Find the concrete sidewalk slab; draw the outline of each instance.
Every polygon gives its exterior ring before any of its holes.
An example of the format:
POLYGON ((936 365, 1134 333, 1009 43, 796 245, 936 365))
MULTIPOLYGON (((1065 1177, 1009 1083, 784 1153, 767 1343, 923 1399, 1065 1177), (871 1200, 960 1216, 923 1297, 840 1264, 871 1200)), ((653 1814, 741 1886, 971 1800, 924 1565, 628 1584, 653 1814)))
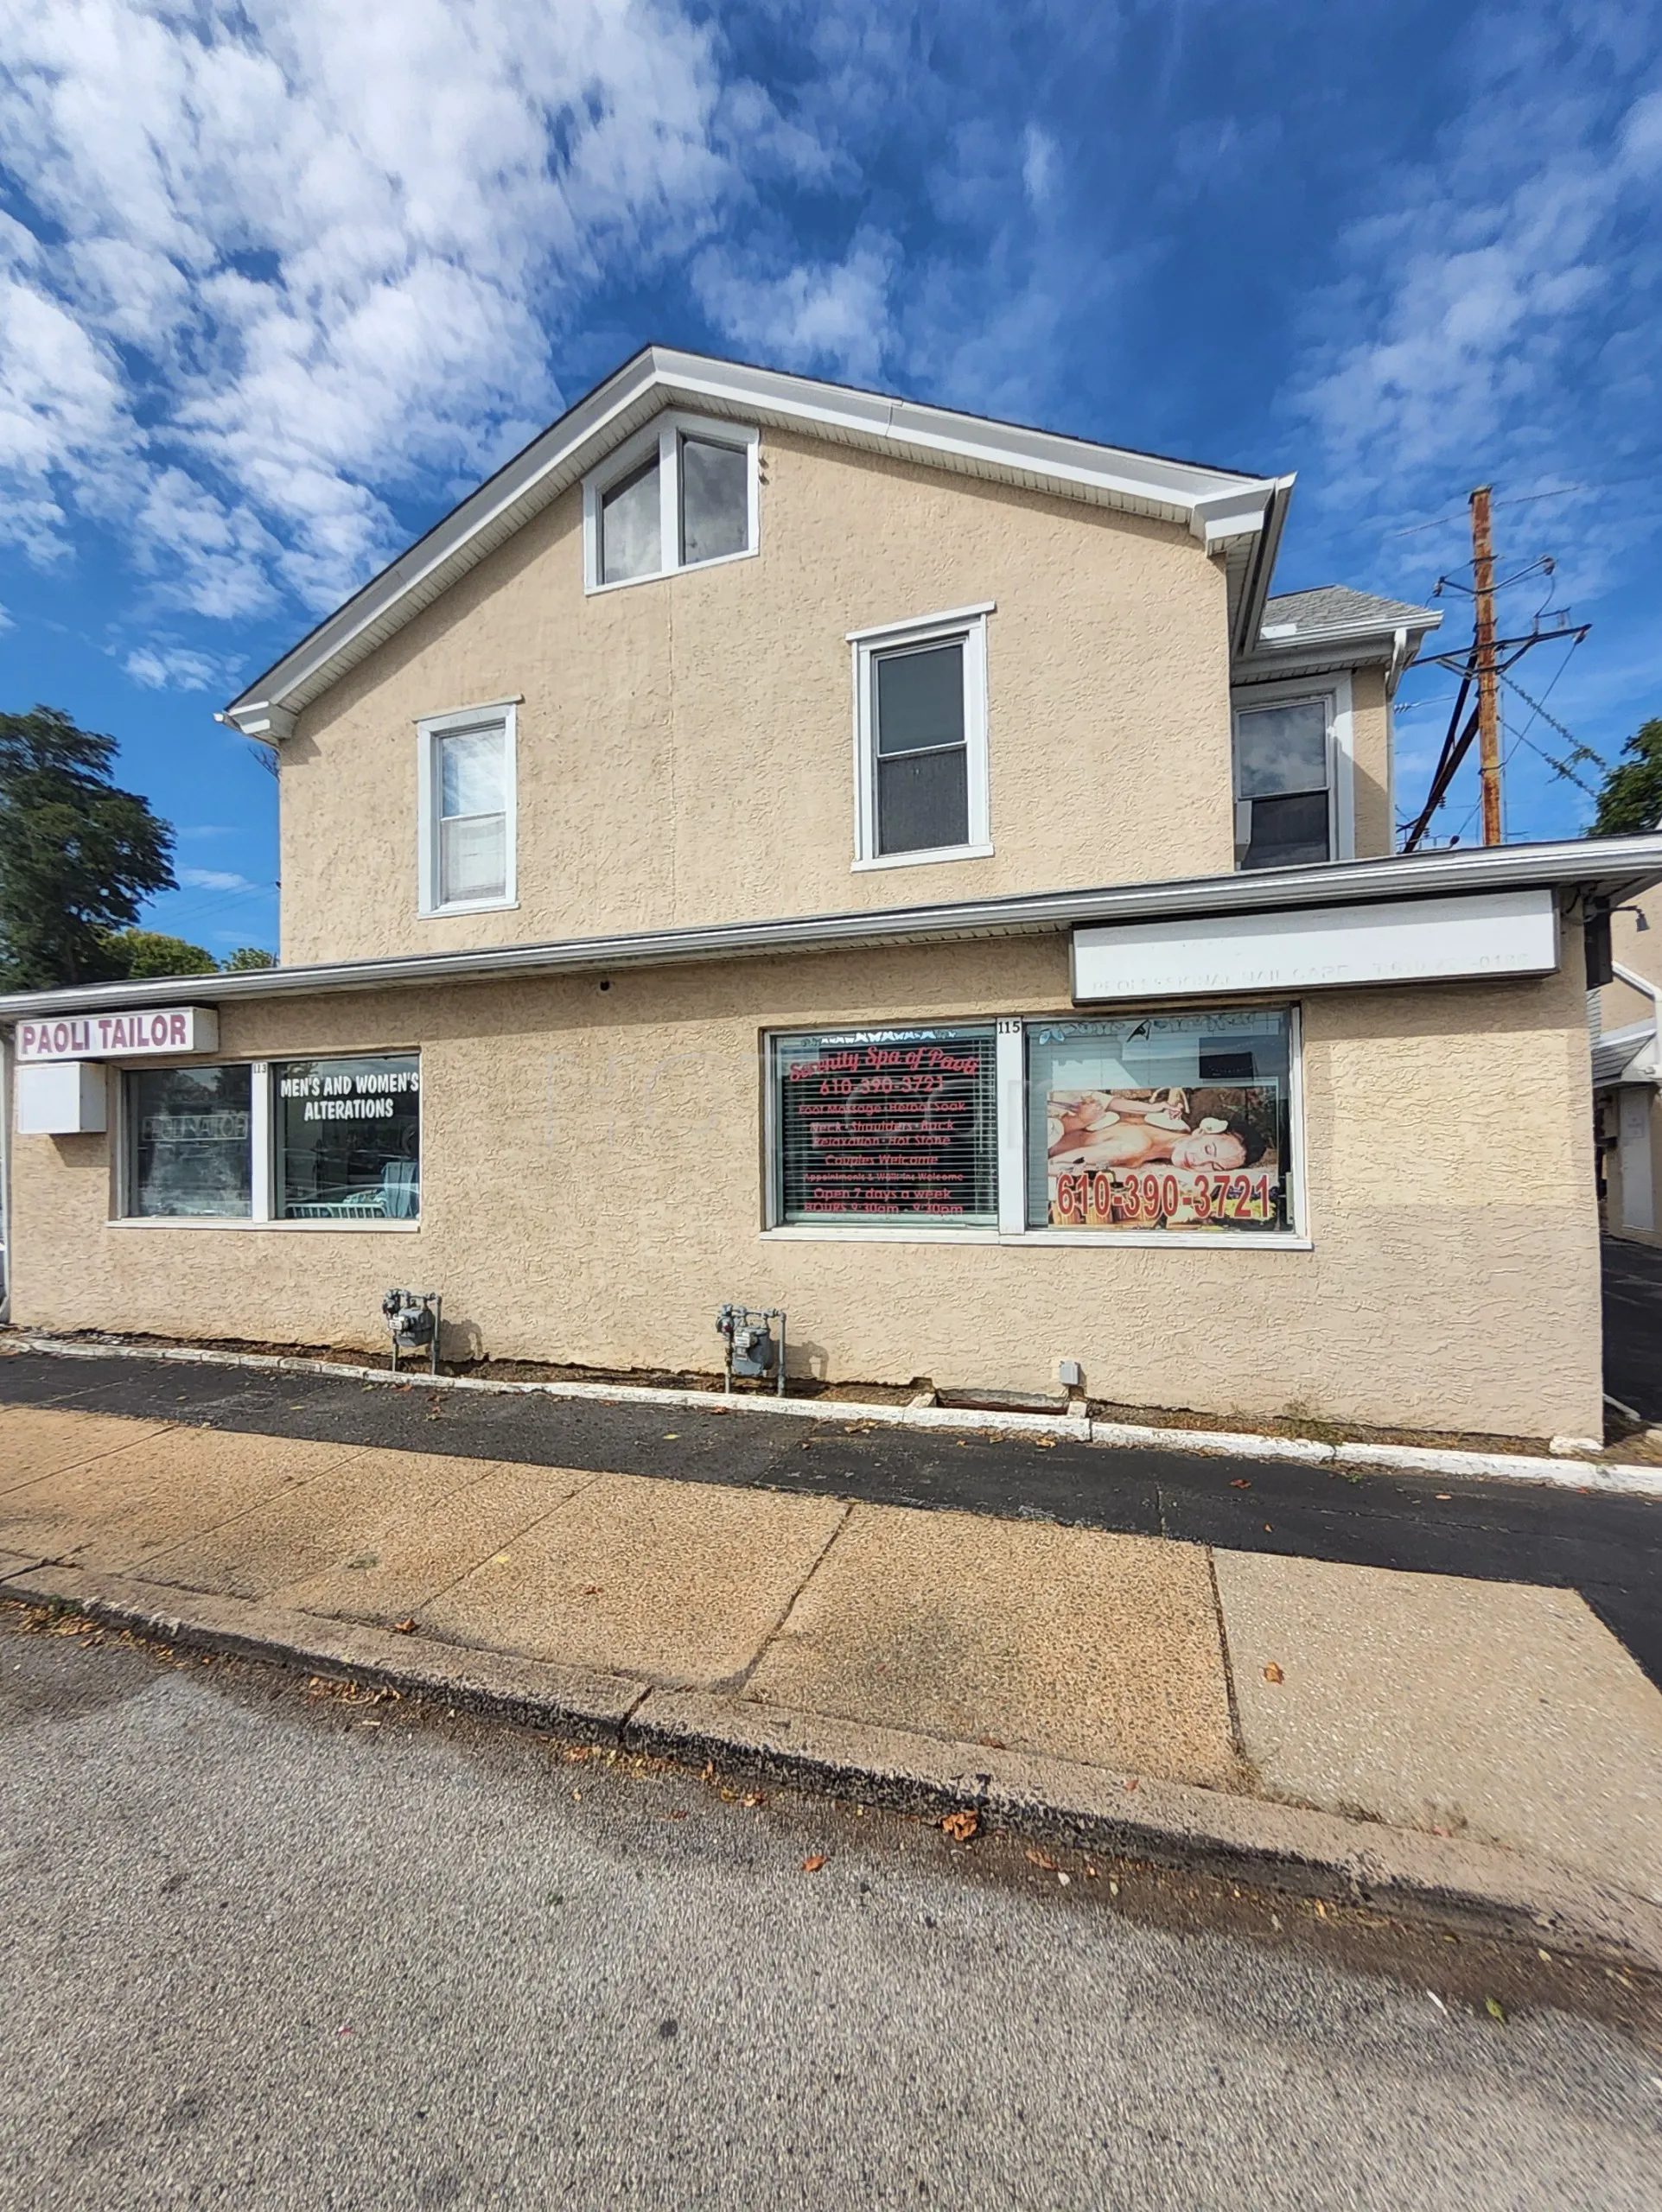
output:
POLYGON ((1206 1552, 1157 1539, 901 1509, 857 1506, 750 1677, 746 1693, 755 1700, 895 1727, 1226 1787, 1238 1778, 1216 1608, 1206 1552))
POLYGON ((213 1430, 180 1428, 136 1440, 129 1447, 60 1474, 48 1475, 0 1496, 0 1545, 73 1557, 82 1566, 118 1572, 137 1568, 150 1555, 247 1511, 288 1485, 301 1485, 358 1453, 362 1447, 259 1437, 231 1437, 213 1430))
MULTIPOLYGON (((454 1506, 460 1495, 493 1471, 492 1463, 395 1451, 364 1450, 298 1485, 285 1484, 267 1502, 146 1559, 140 1572, 156 1583, 258 1599, 335 1569, 347 1573, 352 1559, 380 1559, 382 1545, 411 1519, 454 1506)), ((572 1485, 541 1484, 544 1510, 559 1503, 572 1485)), ((458 1559, 451 1542, 451 1580, 478 1557, 458 1559)))
POLYGON ((629 1476, 602 1475, 423 1609, 423 1628, 457 1641, 582 1666, 605 1667, 684 1687, 716 1687, 743 1675, 783 1617, 850 1509, 841 1503, 629 1476))
POLYGON ((521 1535, 596 1478, 588 1471, 483 1460, 445 1461, 472 1474, 454 1491, 411 1510, 394 1523, 340 1548, 334 1559, 318 1571, 274 1592, 283 1605, 305 1612, 376 1625, 429 1615, 430 1602, 506 1548, 511 1553, 521 1535))
POLYGON ((118 1415, 12 1405, 0 1408, 0 1495, 55 1473, 130 1449, 135 1443, 170 1432, 172 1424, 118 1415))
POLYGON ((1403 1828, 1449 1833, 1557 1859, 1662 1904, 1662 1697, 1574 1592, 1221 1551, 1213 1559, 1246 1753, 1267 1793, 1333 1812, 1382 1820, 1403 1828))

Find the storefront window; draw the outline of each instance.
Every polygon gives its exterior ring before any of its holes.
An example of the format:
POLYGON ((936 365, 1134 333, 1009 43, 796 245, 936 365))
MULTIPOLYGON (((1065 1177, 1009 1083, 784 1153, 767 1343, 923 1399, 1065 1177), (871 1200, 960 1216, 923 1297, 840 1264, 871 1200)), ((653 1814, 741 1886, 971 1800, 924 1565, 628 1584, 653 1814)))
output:
POLYGON ((127 1077, 128 1116, 132 1143, 131 1211, 139 1217, 248 1217, 252 1201, 252 1071, 247 1064, 134 1071, 127 1077))
POLYGON ((1202 1233, 1285 1231, 1294 1225, 1290 1198, 1289 1023, 1285 1012, 1270 1008, 1028 1026, 1028 1224, 1052 1230, 1202 1233))
POLYGON ((777 1038, 773 1046, 776 1217, 782 1224, 841 1220, 964 1227, 991 1226, 997 1219, 996 1046, 989 1027, 968 1030, 934 1028, 856 1031, 777 1038))
POLYGON ((276 1211, 284 1219, 383 1218, 414 1219, 419 1213, 419 1062, 413 1055, 290 1061, 275 1065, 273 1119, 277 1143, 276 1211))

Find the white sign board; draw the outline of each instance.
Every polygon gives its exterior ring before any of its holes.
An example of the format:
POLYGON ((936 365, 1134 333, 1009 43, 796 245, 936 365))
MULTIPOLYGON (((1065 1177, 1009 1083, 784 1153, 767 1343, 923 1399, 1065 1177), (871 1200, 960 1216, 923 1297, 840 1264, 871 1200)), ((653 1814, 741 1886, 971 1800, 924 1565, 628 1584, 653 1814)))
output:
POLYGON ((102 1060, 169 1057, 212 1052, 218 1048, 218 1017, 215 1009, 193 1007, 128 1011, 18 1020, 16 1030, 16 1052, 19 1065, 70 1060, 102 1060))
POLYGON ((1076 1003, 1156 997, 1277 991, 1551 973, 1558 964, 1558 933, 1555 896, 1549 888, 1457 896, 1077 927, 1073 937, 1073 998, 1076 1003))
POLYGON ((18 1068, 16 1091, 16 1129, 20 1135, 59 1135, 103 1133, 107 1126, 107 1077, 105 1068, 82 1061, 29 1065, 18 1068))

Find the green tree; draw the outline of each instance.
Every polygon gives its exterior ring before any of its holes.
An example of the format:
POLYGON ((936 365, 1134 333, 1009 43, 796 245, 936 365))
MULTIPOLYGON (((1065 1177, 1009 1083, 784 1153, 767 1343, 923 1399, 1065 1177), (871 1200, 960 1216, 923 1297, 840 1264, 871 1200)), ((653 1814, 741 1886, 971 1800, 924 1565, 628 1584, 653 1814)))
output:
POLYGON ((137 928, 108 935, 103 942, 112 960, 120 964, 111 971, 134 979, 213 973, 220 966, 212 952, 175 936, 137 928))
POLYGON ((1595 818, 1588 834, 1596 837, 1648 832, 1662 825, 1662 719, 1652 718, 1626 741, 1617 761, 1607 771, 1599 795, 1595 818))
POLYGON ((253 946, 243 946, 236 949, 221 965, 228 972, 272 969, 278 964, 276 957, 264 948, 253 946))
POLYGON ((15 990, 101 981, 125 972, 111 938, 135 924, 144 899, 174 886, 171 828, 155 816, 143 798, 114 786, 110 775, 117 748, 113 738, 82 730, 61 710, 39 706, 27 715, 0 714, 0 982, 15 990))

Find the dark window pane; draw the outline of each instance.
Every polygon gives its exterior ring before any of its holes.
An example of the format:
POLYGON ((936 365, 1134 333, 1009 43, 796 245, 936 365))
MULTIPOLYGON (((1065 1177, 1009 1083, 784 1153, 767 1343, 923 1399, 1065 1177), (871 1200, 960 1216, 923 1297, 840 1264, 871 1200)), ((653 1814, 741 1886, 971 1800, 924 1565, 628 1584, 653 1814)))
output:
POLYGON ((963 644, 956 641, 917 651, 882 654, 876 661, 876 702, 879 755, 895 755, 945 745, 962 745, 964 739, 963 644))
POLYGON ((1307 795, 1254 800, 1251 804, 1252 837, 1240 864, 1245 869, 1322 863, 1329 859, 1328 796, 1325 791, 1307 795))
POLYGON ((659 574, 662 565, 662 537, 660 518, 659 463, 656 454, 601 497, 601 581, 608 583, 659 574))
POLYGON ((882 855, 958 846, 968 841, 966 750, 961 747, 877 760, 878 853, 882 855))
POLYGON ((997 1162, 996 1040, 991 1029, 966 1032, 927 1029, 842 1033, 778 1039, 774 1044, 776 1185, 780 1220, 790 1222, 841 1217, 901 1220, 926 1217, 941 1225, 988 1226, 996 1219, 997 1162))
POLYGON ((748 466, 746 450, 699 440, 684 439, 681 445, 682 561, 688 565, 743 552, 748 547, 748 466))
POLYGON ((244 1065, 137 1071, 128 1077, 128 1103, 134 1143, 132 1211, 137 1216, 248 1217, 251 1211, 252 1070, 244 1065))
POLYGON ((294 1061, 274 1068, 279 1159, 278 1212, 284 1218, 415 1218, 419 1213, 419 1062, 416 1055, 294 1061))
POLYGON ((1328 710, 1324 700, 1310 700, 1243 712, 1236 719, 1237 797, 1245 799, 1325 790, 1328 783, 1327 737, 1328 710))

